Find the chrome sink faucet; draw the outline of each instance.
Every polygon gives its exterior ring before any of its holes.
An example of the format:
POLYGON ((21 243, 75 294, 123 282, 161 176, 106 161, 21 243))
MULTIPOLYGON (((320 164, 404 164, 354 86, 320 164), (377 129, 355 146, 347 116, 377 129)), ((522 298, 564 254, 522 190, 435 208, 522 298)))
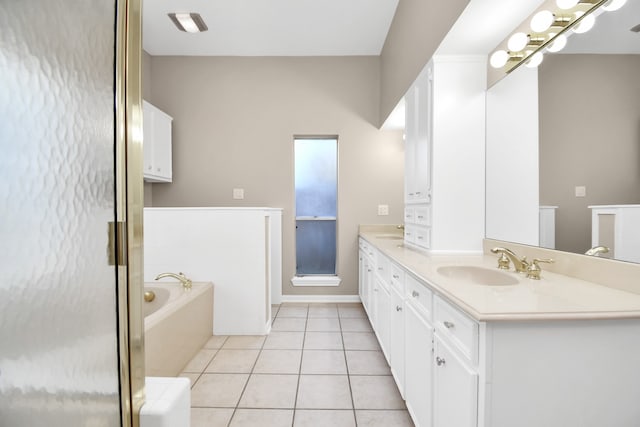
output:
POLYGON ((500 253, 501 254, 498 260, 498 268, 501 269, 508 270, 510 266, 510 261, 513 262, 515 270, 518 272, 526 272, 530 264, 526 261, 526 257, 519 258, 514 252, 507 248, 500 247, 496 247, 490 250, 492 253, 496 254, 500 253))
POLYGON ((155 280, 157 281, 158 280, 167 277, 169 277, 177 279, 182 285, 185 290, 187 290, 191 289, 192 285, 192 281, 185 276, 184 273, 180 272, 177 274, 169 272, 165 272, 167 273, 162 273, 156 276, 155 280))

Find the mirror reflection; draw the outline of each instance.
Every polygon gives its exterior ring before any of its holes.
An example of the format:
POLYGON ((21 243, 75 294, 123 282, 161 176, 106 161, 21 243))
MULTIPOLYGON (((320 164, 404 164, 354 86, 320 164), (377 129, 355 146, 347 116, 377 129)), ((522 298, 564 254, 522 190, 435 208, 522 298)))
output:
POLYGON ((538 69, 519 68, 489 90, 487 96, 487 237, 567 251, 640 262, 640 33, 631 30, 640 23, 640 0, 631 0, 619 11, 600 15, 592 32, 571 35, 566 48, 561 53, 547 54, 538 69))

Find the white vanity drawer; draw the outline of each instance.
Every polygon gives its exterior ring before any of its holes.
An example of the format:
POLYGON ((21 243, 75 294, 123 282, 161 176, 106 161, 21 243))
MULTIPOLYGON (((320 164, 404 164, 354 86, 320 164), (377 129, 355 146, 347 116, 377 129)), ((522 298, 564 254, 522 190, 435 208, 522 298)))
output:
POLYGON ((420 228, 416 228, 415 233, 415 244, 423 248, 428 249, 430 248, 430 229, 428 228, 418 227, 420 228))
POLYGON ((440 297, 436 296, 434 302, 434 312, 436 329, 442 336, 447 338, 461 353, 469 361, 474 364, 477 364, 478 344, 478 324, 473 320, 464 314, 440 297))
POLYGON ((432 318, 432 312, 433 295, 432 291, 412 276, 409 274, 405 274, 405 292, 408 302, 412 304, 423 316, 426 320, 430 321, 432 318))
POLYGON ((378 251, 376 251, 376 272, 384 282, 385 284, 389 283, 391 276, 391 263, 389 259, 384 255, 378 251))
POLYGON ((404 240, 409 243, 416 244, 417 227, 413 225, 405 225, 405 227, 404 240))
POLYGON ((415 209, 411 207, 405 207, 404 212, 404 219, 405 223, 413 223, 415 220, 415 209))
POLYGON ((431 220, 430 215, 431 211, 430 207, 421 207, 419 208, 415 208, 415 223, 419 225, 422 225, 427 226, 431 225, 431 220))
POLYGON ((394 288, 402 295, 404 293, 405 285, 405 271, 397 265, 393 263, 390 263, 391 269, 390 267, 391 275, 391 283, 394 288))

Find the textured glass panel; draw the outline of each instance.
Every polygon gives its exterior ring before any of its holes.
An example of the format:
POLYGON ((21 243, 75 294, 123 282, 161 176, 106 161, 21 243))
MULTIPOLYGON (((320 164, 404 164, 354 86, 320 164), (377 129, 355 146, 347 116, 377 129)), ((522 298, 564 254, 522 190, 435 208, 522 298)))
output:
POLYGON ((333 139, 312 140, 308 139, 297 139, 295 143, 295 181, 296 203, 296 217, 313 216, 336 217, 337 186, 337 141, 333 139))
POLYGON ((317 275, 321 274, 334 275, 336 263, 336 221, 332 220, 296 220, 296 275, 300 276, 307 275, 317 275))
POLYGON ((120 426, 115 269, 107 264, 108 221, 114 221, 114 84, 115 2, 79 0, 1 0, 0 5, 0 239, 0 402, 0 426, 120 426))

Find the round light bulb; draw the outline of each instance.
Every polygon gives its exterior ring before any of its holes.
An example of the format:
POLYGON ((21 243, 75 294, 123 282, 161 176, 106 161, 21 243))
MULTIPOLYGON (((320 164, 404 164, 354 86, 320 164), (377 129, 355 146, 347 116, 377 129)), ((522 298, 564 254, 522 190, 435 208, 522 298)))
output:
POLYGON ((559 8, 564 10, 573 8, 574 7, 578 4, 579 0, 556 0, 556 3, 559 8))
POLYGON ((605 3, 602 7, 603 10, 608 11, 614 11, 619 9, 626 4, 626 0, 610 0, 609 2, 605 3))
POLYGON ((552 12, 544 10, 535 14, 531 20, 530 25, 531 29, 535 32, 539 33, 544 32, 550 28, 554 21, 554 16, 552 12))
MULTIPOLYGON (((585 33, 594 27, 595 23, 595 17, 592 13, 582 19, 577 25, 573 27, 573 31, 578 34, 585 33)), ((576 12, 576 18, 580 18, 585 12, 576 12)))
POLYGON ((520 52, 525 48, 529 41, 529 37, 526 33, 519 32, 512 35, 509 39, 507 45, 509 51, 514 52, 520 52))
POLYGON ((557 36, 552 43, 548 46, 547 50, 550 52, 558 52, 564 48, 566 46, 567 42, 567 38, 564 34, 560 34, 562 35, 557 36))
POLYGON ((509 58, 509 54, 506 51, 502 50, 498 50, 491 55, 490 60, 490 65, 494 68, 502 68, 507 62, 509 58))
POLYGON ((539 66, 542 63, 543 59, 543 55, 541 52, 537 52, 534 54, 526 61, 525 66, 529 68, 535 68, 539 66))

